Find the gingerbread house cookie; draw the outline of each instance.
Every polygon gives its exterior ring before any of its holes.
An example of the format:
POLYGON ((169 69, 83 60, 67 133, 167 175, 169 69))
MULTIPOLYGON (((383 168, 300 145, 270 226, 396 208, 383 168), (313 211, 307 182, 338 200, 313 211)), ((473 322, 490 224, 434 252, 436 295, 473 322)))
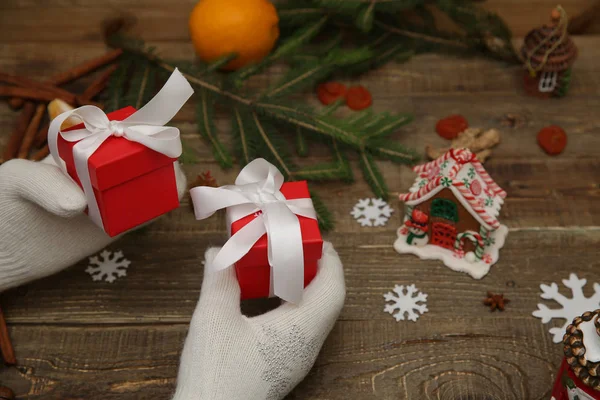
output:
POLYGON ((393 246, 398 252, 415 254, 423 259, 438 259, 453 270, 468 273, 474 278, 479 279, 486 275, 491 267, 499 259, 499 250, 504 244, 509 229, 498 221, 498 216, 507 193, 499 187, 488 174, 472 152, 467 149, 452 149, 436 160, 412 169, 419 175, 408 193, 399 195, 405 205, 404 225, 398 230, 398 238, 393 246))

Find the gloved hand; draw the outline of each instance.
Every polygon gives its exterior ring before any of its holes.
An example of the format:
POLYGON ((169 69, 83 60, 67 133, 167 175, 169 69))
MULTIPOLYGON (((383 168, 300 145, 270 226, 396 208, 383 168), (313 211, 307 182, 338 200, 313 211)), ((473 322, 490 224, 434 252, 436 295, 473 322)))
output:
POLYGON ((305 290, 302 301, 299 306, 287 303, 265 314, 251 318, 242 315, 240 309, 240 291, 233 268, 211 273, 208 267, 219 250, 214 248, 207 251, 205 273, 200 299, 193 316, 181 358, 176 394, 173 400, 277 400, 288 394, 308 373, 343 306, 345 295, 345 285, 341 261, 330 243, 325 243, 323 256, 320 262, 317 276, 305 290))
MULTIPOLYGON (((83 191, 55 165, 50 156, 41 162, 17 159, 6 162, 0 166, 0 292, 55 273, 102 249, 117 238, 111 238, 91 221, 84 212, 87 204, 83 191)), ((176 162, 175 167, 179 197, 183 197, 186 187, 186 177, 176 162)))

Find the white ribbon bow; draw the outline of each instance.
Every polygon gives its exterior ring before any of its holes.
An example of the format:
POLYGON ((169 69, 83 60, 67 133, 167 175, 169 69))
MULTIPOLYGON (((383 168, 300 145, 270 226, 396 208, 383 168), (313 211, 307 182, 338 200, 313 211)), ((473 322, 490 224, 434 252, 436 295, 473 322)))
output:
POLYGON ((277 168, 264 159, 256 159, 242 169, 234 184, 218 188, 208 187, 197 187, 190 190, 197 220, 208 218, 219 209, 227 208, 232 222, 260 211, 256 218, 243 227, 230 238, 218 253, 210 267, 215 271, 226 269, 242 258, 266 232, 268 238, 268 257, 273 285, 271 289, 275 295, 287 301, 297 304, 301 301, 304 285, 304 256, 301 229, 297 215, 316 219, 316 214, 311 198, 287 200, 280 191, 284 181, 283 176, 277 168))
POLYGON ((89 159, 105 140, 112 136, 121 137, 128 140, 139 143, 155 151, 175 159, 183 153, 178 128, 163 126, 172 119, 193 93, 193 89, 180 72, 176 69, 159 92, 144 106, 133 114, 122 121, 110 121, 106 115, 100 108, 93 106, 84 106, 62 113, 51 122, 48 133, 48 142, 50 151, 56 163, 64 169, 64 165, 59 156, 58 149, 58 137, 59 133, 67 142, 77 142, 73 148, 74 161, 77 173, 87 199, 89 216, 99 227, 104 228, 98 205, 91 182, 88 164, 89 159), (84 123, 85 128, 60 133, 61 126, 65 120, 72 116, 78 118, 84 123))

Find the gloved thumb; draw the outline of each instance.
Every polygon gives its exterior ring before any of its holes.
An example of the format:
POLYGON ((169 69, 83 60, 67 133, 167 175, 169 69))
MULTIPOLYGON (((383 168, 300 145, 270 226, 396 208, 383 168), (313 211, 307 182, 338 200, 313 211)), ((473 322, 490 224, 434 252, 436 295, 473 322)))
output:
POLYGON ((83 212, 88 205, 84 194, 80 187, 69 177, 62 172, 56 165, 19 159, 13 159, 0 166, 0 186, 7 195, 13 194, 38 205, 53 214, 63 217, 72 217, 83 212))
POLYGON ((251 324, 258 325, 273 324, 280 325, 284 329, 294 326, 299 326, 309 328, 321 334, 327 334, 337 319, 343 307, 346 292, 342 262, 330 242, 324 242, 323 255, 319 263, 318 274, 305 290, 301 303, 297 305, 286 303, 267 313, 250 319, 251 324))
POLYGON ((240 306, 240 298, 241 294, 240 289, 235 272, 235 268, 231 266, 224 270, 218 271, 213 271, 212 264, 220 248, 211 248, 206 251, 205 260, 204 277, 198 307, 210 312, 226 313, 231 316, 234 315, 242 316, 240 306))

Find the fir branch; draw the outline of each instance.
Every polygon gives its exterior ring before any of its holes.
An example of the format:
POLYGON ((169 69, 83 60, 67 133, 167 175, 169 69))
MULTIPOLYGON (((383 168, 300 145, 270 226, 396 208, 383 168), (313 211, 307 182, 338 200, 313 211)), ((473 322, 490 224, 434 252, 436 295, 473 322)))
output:
POLYGON ((444 37, 440 37, 406 29, 396 27, 380 19, 375 19, 374 25, 389 33, 434 44, 467 50, 469 49, 469 45, 457 37, 453 39, 451 39, 444 37))
POLYGON ((284 77, 262 94, 261 98, 271 98, 284 96, 315 84, 328 76, 338 68, 359 63, 369 58, 371 54, 369 50, 365 48, 357 48, 359 49, 333 51, 326 57, 315 62, 305 64, 291 70, 284 77))
POLYGON ((419 161, 420 157, 414 150, 405 147, 397 142, 377 138, 369 141, 367 147, 372 154, 390 160, 394 162, 412 165, 419 161))
POLYGON ((188 145, 186 141, 182 139, 181 141, 182 145, 182 154, 179 159, 180 162, 185 165, 197 164, 198 162, 198 157, 196 156, 196 152, 188 145))
POLYGON ((328 17, 324 16, 314 23, 304 28, 298 30, 295 34, 288 38, 282 43, 270 54, 258 63, 252 64, 235 72, 230 79, 238 88, 251 76, 260 72, 273 63, 278 60, 297 51, 301 46, 305 44, 317 35, 321 31, 328 19, 328 17))
POLYGON ((214 123, 214 102, 211 95, 205 90, 201 90, 200 92, 197 110, 198 129, 199 129, 201 135, 211 144, 214 157, 219 164, 224 168, 230 168, 233 164, 231 157, 229 153, 222 144, 218 138, 217 129, 214 123))
POLYGON ((384 179, 379 169, 375 163, 373 158, 371 154, 365 151, 360 153, 359 164, 363 172, 365 179, 370 186, 373 192, 376 196, 385 200, 388 198, 388 189, 384 179))
POLYGON ((122 100, 124 99, 127 87, 126 85, 129 68, 132 64, 132 58, 125 53, 120 59, 118 66, 114 73, 112 74, 108 84, 108 97, 105 103, 105 107, 107 111, 114 111, 122 108, 122 100))
POLYGON ((317 219, 319 227, 322 232, 327 232, 332 230, 334 226, 334 218, 321 199, 314 191, 310 191, 310 195, 317 215, 317 219))
POLYGON ((308 154, 308 147, 305 136, 301 128, 297 126, 296 131, 296 151, 298 155, 302 157, 306 157, 308 154))
POLYGON ((358 15, 355 21, 356 26, 363 32, 368 32, 372 29, 375 12, 375 6, 378 0, 373 0, 367 5, 362 7, 358 13, 358 15))
POLYGON ((257 140, 255 132, 252 128, 252 116, 242 110, 238 107, 234 107, 232 111, 232 133, 234 137, 237 156, 240 163, 247 164, 255 158, 257 153, 257 140))
POLYGON ((280 25, 281 26, 295 27, 310 23, 320 18, 325 14, 322 8, 307 1, 301 1, 295 0, 292 2, 277 4, 277 12, 279 17, 280 25))
POLYGON ((359 148, 361 143, 359 136, 359 131, 340 120, 331 117, 314 115, 298 108, 279 103, 260 102, 254 104, 255 110, 280 121, 299 126, 313 132, 332 137, 359 148))
POLYGON ((386 136, 395 131, 399 128, 413 121, 413 116, 409 114, 403 114, 391 115, 387 113, 381 113, 370 119, 369 121, 359 125, 363 132, 361 136, 364 145, 370 138, 386 136))
POLYGON ((282 143, 278 135, 263 122, 260 119, 256 113, 252 113, 252 116, 254 127, 264 143, 266 147, 267 152, 262 154, 267 160, 271 161, 278 166, 283 175, 287 178, 291 176, 292 172, 295 168, 290 160, 289 155, 286 150, 286 144, 282 143))

